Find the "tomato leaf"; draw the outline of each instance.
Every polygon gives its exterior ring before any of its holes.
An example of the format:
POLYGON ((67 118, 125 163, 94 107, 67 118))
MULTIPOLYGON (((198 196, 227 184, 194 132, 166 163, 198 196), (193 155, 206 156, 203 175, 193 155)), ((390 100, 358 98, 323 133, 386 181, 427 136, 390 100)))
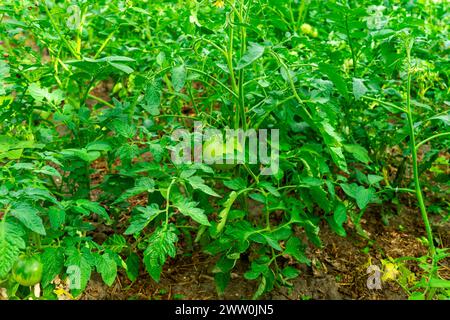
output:
POLYGON ((139 213, 132 216, 130 225, 123 234, 127 235, 134 234, 139 232, 145 228, 149 223, 159 215, 161 211, 156 203, 154 203, 149 206, 145 207, 139 207, 135 210, 139 211, 139 213))
POLYGON ((25 243, 23 239, 24 232, 21 226, 13 222, 9 221, 0 221, 0 279, 4 279, 13 266, 14 262, 16 261, 20 254, 20 250, 25 248, 25 243))
POLYGON ((191 217, 192 219, 202 225, 209 226, 211 225, 206 216, 203 209, 197 208, 198 202, 191 202, 189 201, 185 198, 181 198, 174 204, 179 210, 183 215, 191 217))
POLYGON ((115 261, 111 255, 107 252, 106 253, 102 255, 98 260, 97 258, 97 263, 96 267, 98 272, 100 273, 103 280, 108 286, 111 286, 116 278, 117 274, 117 265, 115 261))
POLYGON ((201 190, 203 192, 212 196, 217 197, 221 197, 220 195, 215 192, 208 186, 204 184, 204 180, 200 177, 196 176, 192 177, 191 177, 187 180, 190 185, 195 189, 201 190))
POLYGON ((56 248, 50 247, 45 249, 41 256, 41 261, 43 265, 43 270, 42 281, 41 283, 44 288, 49 285, 54 278, 61 273, 64 265, 64 257, 62 248, 56 248))
POLYGON ((19 204, 11 209, 11 215, 18 219, 23 225, 32 231, 37 233, 41 235, 47 235, 43 224, 42 218, 38 214, 39 211, 27 204, 19 204))
POLYGON ((147 271, 150 275, 155 281, 159 282, 163 266, 168 256, 175 257, 176 253, 176 249, 175 244, 178 240, 177 236, 174 232, 174 225, 169 225, 165 227, 160 227, 149 237, 147 249, 144 252, 144 263, 147 271))

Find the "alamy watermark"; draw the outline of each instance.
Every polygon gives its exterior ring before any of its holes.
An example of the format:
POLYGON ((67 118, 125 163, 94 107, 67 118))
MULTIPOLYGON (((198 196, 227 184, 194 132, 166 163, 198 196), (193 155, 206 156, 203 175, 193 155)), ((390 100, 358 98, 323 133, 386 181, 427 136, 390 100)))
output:
POLYGON ((211 164, 260 164, 260 175, 272 175, 277 174, 279 167, 279 129, 261 129, 257 130, 253 129, 246 130, 240 129, 225 129, 224 132, 220 130, 208 128, 204 130, 201 122, 194 122, 194 131, 191 132, 187 129, 175 129, 171 137, 177 144, 171 148, 171 158, 174 164, 180 164, 202 163, 211 164))
POLYGON ((366 284, 368 289, 374 290, 374 289, 378 290, 382 289, 381 280, 382 272, 380 268, 376 265, 370 265, 367 269, 366 273, 369 274, 366 284))

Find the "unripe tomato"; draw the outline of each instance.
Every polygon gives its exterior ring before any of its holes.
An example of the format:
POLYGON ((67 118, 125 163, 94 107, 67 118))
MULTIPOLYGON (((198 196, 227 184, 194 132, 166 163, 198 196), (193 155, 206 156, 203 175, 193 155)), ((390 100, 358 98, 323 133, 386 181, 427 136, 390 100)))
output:
POLYGON ((218 136, 213 136, 208 138, 203 144, 203 158, 207 161, 211 162, 212 161, 217 161, 217 160, 222 158, 224 151, 223 145, 223 141, 221 136, 217 135, 218 136))
POLYGON ((204 141, 203 148, 203 159, 209 162, 214 162, 213 167, 220 170, 229 170, 235 167, 237 164, 226 164, 227 154, 231 158, 235 160, 234 151, 236 150, 242 153, 243 149, 236 136, 234 139, 234 145, 228 145, 228 147, 226 143, 223 143, 222 136, 218 135, 217 136, 213 136, 204 141), (217 160, 222 160, 223 164, 219 164, 217 160))
POLYGON ((37 257, 33 256, 31 257, 23 255, 18 258, 13 267, 13 277, 15 281, 24 286, 32 286, 40 282, 42 278, 43 269, 43 265, 37 257))
POLYGON ((311 25, 306 23, 305 23, 303 24, 302 24, 300 28, 301 28, 302 33, 308 35, 312 33, 313 31, 313 29, 311 25))

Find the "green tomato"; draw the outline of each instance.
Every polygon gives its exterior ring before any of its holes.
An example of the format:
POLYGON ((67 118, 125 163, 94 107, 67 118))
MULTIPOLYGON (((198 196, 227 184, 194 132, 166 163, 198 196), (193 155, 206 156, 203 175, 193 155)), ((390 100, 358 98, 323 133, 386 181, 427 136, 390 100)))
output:
POLYGON ((203 159, 209 162, 214 162, 213 167, 220 170, 229 170, 235 167, 236 164, 226 164, 227 155, 231 155, 230 157, 234 158, 234 149, 242 153, 243 149, 237 138, 234 138, 234 144, 230 145, 225 143, 224 144, 221 136, 213 136, 204 141, 203 148, 203 159), (223 164, 215 163, 219 160, 222 160, 223 164))
POLYGON ((302 33, 308 35, 312 34, 313 32, 313 28, 310 24, 304 23, 303 23, 300 28, 301 28, 302 33))
POLYGON ((40 282, 42 278, 43 268, 42 264, 38 258, 34 256, 30 257, 23 255, 18 258, 18 259, 15 263, 12 271, 14 280, 21 285, 26 286, 32 286, 40 282))

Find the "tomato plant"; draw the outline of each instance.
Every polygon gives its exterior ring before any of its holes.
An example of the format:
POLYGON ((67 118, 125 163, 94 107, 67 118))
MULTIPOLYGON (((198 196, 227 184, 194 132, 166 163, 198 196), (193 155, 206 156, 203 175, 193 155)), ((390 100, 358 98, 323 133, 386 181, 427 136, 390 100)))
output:
MULTIPOLYGON (((412 259, 418 263, 418 282, 398 281, 408 296, 418 298, 448 298, 448 279, 444 278, 449 245, 437 235, 437 228, 448 223, 449 74, 448 11, 445 1, 385 1, 377 6, 370 0, 339 1, 275 0, 103 1, 79 0, 61 1, 0 1, 0 283, 10 298, 26 298, 15 286, 41 286, 43 299, 58 299, 58 280, 69 283, 70 297, 81 298, 93 274, 98 273, 107 287, 124 278, 131 285, 144 278, 153 283, 161 280, 170 265, 196 252, 212 258, 211 274, 220 297, 239 270, 239 278, 255 284, 253 298, 265 297, 277 287, 291 287, 305 269, 314 271, 318 262, 313 250, 324 249, 321 231, 328 228, 337 235, 372 244, 382 232, 370 234, 366 221, 379 220, 384 224, 404 210, 421 218, 427 255, 412 259), (225 132, 242 130, 244 137, 224 138, 225 132), (174 155, 187 154, 186 160, 176 161, 174 155), (214 135, 201 134, 212 128, 214 135)), ((371 252, 408 273, 406 265, 379 252, 371 252)))

